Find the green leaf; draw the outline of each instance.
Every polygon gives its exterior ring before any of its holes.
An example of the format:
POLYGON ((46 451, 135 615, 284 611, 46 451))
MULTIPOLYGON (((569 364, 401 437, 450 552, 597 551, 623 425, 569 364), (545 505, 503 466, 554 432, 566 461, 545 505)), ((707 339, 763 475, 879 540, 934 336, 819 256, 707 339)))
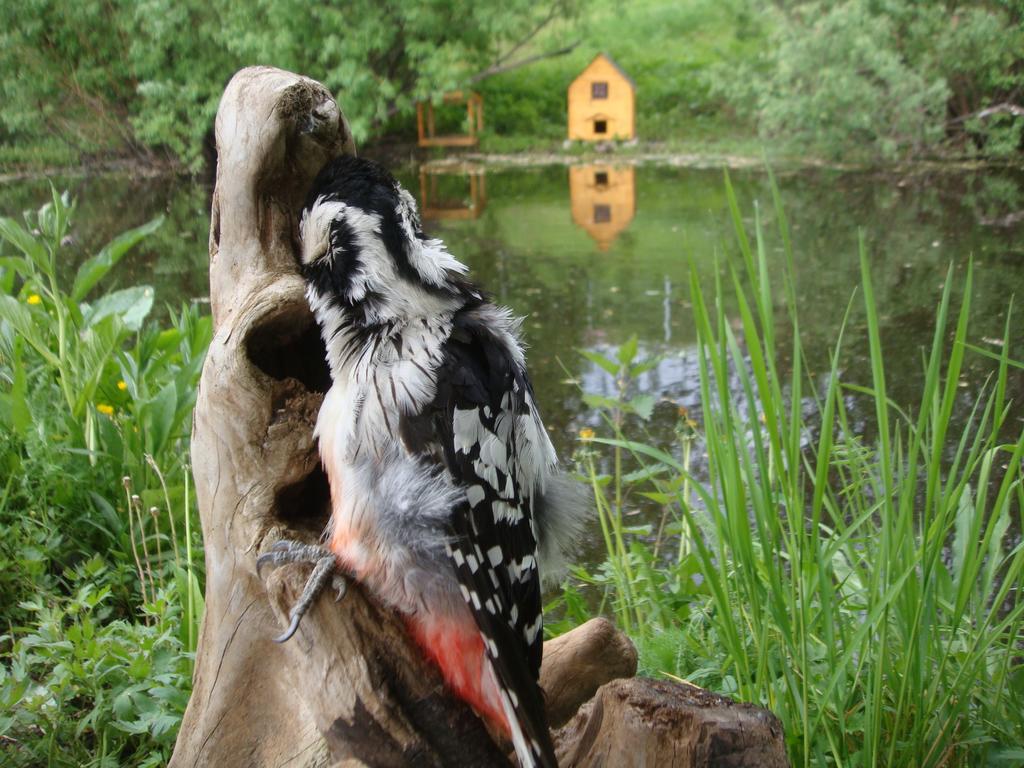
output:
POLYGON ((177 407, 177 390, 175 385, 173 381, 165 385, 150 404, 147 410, 149 418, 148 429, 151 440, 150 450, 155 455, 160 452, 169 436, 174 423, 177 407))
POLYGON ((94 326, 105 318, 113 315, 119 317, 126 327, 132 331, 137 331, 152 308, 154 300, 154 292, 150 286, 138 286, 112 292, 102 297, 91 305, 84 313, 83 321, 86 327, 94 326))
MULTIPOLYGON (((627 473, 622 476, 622 482, 630 484, 648 480, 654 477, 663 474, 669 470, 666 466, 659 464, 651 464, 635 471, 627 473)), ((642 494, 651 498, 651 494, 642 494)), ((667 493, 662 495, 668 497, 667 493)))
POLYGON ((640 495, 653 501, 659 504, 668 504, 676 500, 675 495, 658 492, 641 492, 640 495))
POLYGON ((58 359, 49 348, 42 337, 29 309, 21 304, 13 297, 6 295, 0 295, 0 319, 6 320, 14 330, 20 336, 35 349, 38 354, 51 366, 56 368, 60 363, 58 359))
POLYGON ((631 377, 635 377, 656 367, 660 363, 664 356, 657 355, 641 362, 630 368, 630 373, 631 377))
POLYGON ((126 335, 125 327, 118 315, 108 315, 81 333, 78 343, 77 356, 78 362, 75 373, 76 398, 74 409, 75 414, 80 416, 88 404, 92 402, 95 393, 103 377, 104 371, 126 335))
POLYGON ((71 294, 72 300, 81 301, 88 294, 89 290, 107 274, 124 256, 136 244, 159 228, 164 222, 164 216, 158 216, 146 224, 118 235, 95 255, 82 263, 77 272, 71 294))
POLYGON ((961 575, 965 567, 974 525, 975 509, 969 488, 966 488, 959 500, 955 521, 955 533, 952 548, 952 560, 953 580, 955 584, 959 584, 961 575))
POLYGON ((10 218, 2 217, 0 221, 0 237, 8 241, 29 258, 35 265, 44 265, 46 261, 46 249, 42 242, 10 218))
POLYGON ((592 408, 614 410, 622 407, 622 403, 616 399, 600 395, 590 394, 585 394, 581 397, 584 403, 592 408))
POLYGON ((621 365, 628 366, 636 357, 638 350, 638 336, 634 333, 626 342, 619 347, 617 354, 618 359, 621 365))
POLYGON ((641 418, 646 421, 651 417, 654 407, 656 401, 654 395, 644 394, 635 397, 629 401, 630 408, 641 418))
POLYGON ((12 386, 9 392, 0 394, 0 422, 9 426, 15 434, 23 437, 27 434, 32 424, 32 418, 27 399, 26 373, 24 365, 16 365, 13 369, 13 379, 12 386))
POLYGON ((618 363, 597 353, 588 350, 580 349, 579 352, 584 358, 597 365, 610 374, 615 376, 619 373, 620 367, 618 363))
POLYGON ((626 449, 628 451, 648 456, 678 471, 688 473, 685 467, 676 459, 666 452, 640 442, 625 440, 594 437, 592 442, 626 449))
POLYGON ((5 293, 11 293, 13 288, 13 279, 16 274, 26 279, 33 275, 33 271, 31 263, 27 259, 20 257, 11 256, 0 258, 0 267, 2 278, 0 278, 0 289, 5 293))

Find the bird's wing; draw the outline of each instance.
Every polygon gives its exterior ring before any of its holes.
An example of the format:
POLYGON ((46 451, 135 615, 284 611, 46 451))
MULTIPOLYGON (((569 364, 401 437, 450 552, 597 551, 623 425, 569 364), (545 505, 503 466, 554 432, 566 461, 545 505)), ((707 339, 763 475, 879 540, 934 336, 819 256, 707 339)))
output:
POLYGON ((537 535, 532 510, 534 492, 540 483, 545 461, 537 452, 549 445, 544 434, 542 446, 537 430, 544 431, 534 407, 531 388, 525 371, 504 340, 480 331, 454 333, 445 349, 445 361, 440 372, 434 425, 449 473, 466 491, 466 503, 453 513, 451 555, 463 593, 478 625, 504 695, 515 741, 517 725, 523 740, 540 765, 556 765, 544 713, 543 695, 537 683, 543 643, 540 580, 537 565, 537 535))

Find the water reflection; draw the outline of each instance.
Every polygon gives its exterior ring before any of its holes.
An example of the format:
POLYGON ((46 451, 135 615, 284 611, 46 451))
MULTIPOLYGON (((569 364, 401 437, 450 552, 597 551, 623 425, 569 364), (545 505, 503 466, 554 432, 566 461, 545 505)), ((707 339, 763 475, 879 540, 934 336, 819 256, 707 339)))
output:
POLYGON ((635 167, 616 167, 604 164, 588 164, 569 167, 569 182, 572 217, 575 224, 585 230, 595 241, 600 251, 607 251, 617 236, 628 227, 636 213, 635 167))
POLYGON ((486 205, 485 169, 481 164, 465 163, 455 165, 433 166, 424 165, 420 167, 419 175, 420 193, 420 210, 422 218, 426 220, 467 220, 479 218, 486 205))
MULTIPOLYGON (((660 355, 660 363, 640 376, 632 393, 650 395, 656 400, 651 421, 630 429, 657 446, 676 451, 680 406, 701 420, 689 283, 691 267, 709 291, 717 278, 730 284, 729 264, 742 271, 720 170, 644 166, 636 169, 600 164, 571 168, 567 196, 565 166, 492 169, 485 185, 483 167, 465 164, 459 166, 398 169, 402 184, 419 195, 429 234, 440 237, 499 302, 523 318, 536 398, 560 456, 568 458, 578 446, 579 428, 602 425, 593 399, 617 394, 615 378, 577 353, 584 349, 612 358, 631 335, 639 337, 638 359, 660 355), (609 255, 595 259, 595 240, 609 255)), ((801 314, 801 355, 818 375, 831 369, 831 350, 842 329, 845 343, 840 372, 846 382, 870 387, 870 352, 861 308, 859 244, 862 234, 871 264, 891 399, 902 407, 914 409, 922 379, 921 350, 931 347, 935 307, 952 264, 954 306, 960 306, 969 264, 973 263, 971 339, 996 353, 1007 324, 1006 306, 1011 295, 1024 296, 1024 175, 1016 169, 992 169, 977 173, 894 175, 819 171, 779 174, 778 183, 797 259, 795 298, 801 314), (852 295, 855 299, 850 318, 843 320, 852 295)), ((165 226, 138 247, 109 275, 107 288, 152 284, 160 307, 207 295, 209 188, 186 180, 108 176, 54 180, 79 200, 70 249, 60 252, 67 280, 76 263, 99 248, 118 232, 165 213, 165 226)), ((738 170, 730 175, 750 234, 756 206, 765 231, 764 256, 773 279, 780 378, 788 381, 794 331, 784 316, 787 297, 780 276, 787 265, 771 185, 763 172, 738 170)), ((992 361, 973 353, 966 356, 953 417, 955 430, 970 421, 977 394, 992 374, 992 361)), ((50 198, 49 182, 41 179, 0 185, 0 215, 16 216, 50 198)), ((1009 423, 1017 430, 1024 421, 1024 370, 1011 369, 1005 397, 1014 404, 1009 423)), ((850 427, 863 434, 874 415, 870 401, 849 395, 850 427)), ((1009 318, 1011 340, 1024 339, 1024 317, 1017 311, 1009 318)), ((739 318, 739 308, 729 300, 724 307, 730 320, 739 318)), ((732 380, 729 387, 742 403, 741 384, 732 380)), ((12 253, 0 243, 0 259, 12 253)))
MULTIPOLYGON (((572 455, 579 428, 596 415, 568 379, 585 382, 587 394, 606 391, 576 349, 614 350, 635 333, 643 350, 667 356, 644 384, 645 392, 690 407, 693 384, 676 367, 695 341, 689 301, 690 266, 707 287, 717 278, 730 282, 727 264, 740 265, 720 171, 663 167, 617 168, 608 163, 571 168, 569 196, 564 165, 492 170, 484 184, 484 168, 471 165, 399 169, 400 181, 419 196, 425 214, 444 216, 427 222, 428 233, 443 238, 453 254, 469 265, 473 276, 524 321, 531 371, 546 422, 562 456, 572 455), (608 205, 608 221, 594 223, 594 205, 608 205), (608 258, 595 258, 595 241, 607 243, 608 258)), ((869 351, 856 287, 860 281, 859 240, 862 231, 874 278, 892 399, 911 408, 922 378, 921 348, 929 348, 934 331, 934 309, 951 263, 954 268, 954 305, 964 292, 968 264, 973 261, 973 340, 994 352, 1006 328, 1008 297, 1024 293, 1024 173, 1011 169, 965 174, 890 175, 817 171, 780 174, 778 181, 798 261, 796 298, 803 319, 801 338, 804 360, 817 372, 826 371, 851 295, 856 301, 845 331, 845 380, 869 386, 869 351)), ((78 262, 121 231, 164 213, 165 226, 129 254, 106 281, 109 289, 144 283, 155 287, 159 309, 207 295, 209 188, 181 179, 110 176, 54 180, 79 200, 70 248, 60 254, 67 280, 78 262)), ((786 267, 770 183, 762 172, 736 171, 731 179, 751 232, 756 202, 765 228, 764 257, 773 276, 786 267)), ((16 216, 50 198, 49 182, 40 179, 0 185, 0 215, 16 216)), ((955 415, 958 425, 970 417, 971 397, 992 373, 988 360, 972 353, 965 360, 963 397, 955 415)), ((774 282, 782 376, 787 375, 793 331, 784 320, 785 294, 778 279, 774 282)), ((1012 369, 1006 397, 1024 403, 1024 371, 1012 369)), ((669 430, 676 420, 674 406, 667 401, 655 408, 655 420, 669 430)), ((1012 339, 1024 338, 1024 317, 1015 312, 1010 319, 1012 339)), ((1016 426, 1024 416, 1019 407, 1011 417, 1016 426)), ((739 316, 736 306, 725 307, 731 319, 739 316)), ((0 259, 12 253, 0 244, 0 259)))

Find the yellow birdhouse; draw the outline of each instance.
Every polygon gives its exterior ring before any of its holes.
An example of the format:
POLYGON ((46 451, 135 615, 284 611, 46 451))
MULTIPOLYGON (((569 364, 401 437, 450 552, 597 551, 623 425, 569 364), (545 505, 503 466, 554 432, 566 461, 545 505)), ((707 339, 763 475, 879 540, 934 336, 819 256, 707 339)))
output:
POLYGON ((616 139, 635 139, 635 83, 608 55, 602 53, 597 56, 568 87, 568 138, 572 140, 596 141, 616 139))

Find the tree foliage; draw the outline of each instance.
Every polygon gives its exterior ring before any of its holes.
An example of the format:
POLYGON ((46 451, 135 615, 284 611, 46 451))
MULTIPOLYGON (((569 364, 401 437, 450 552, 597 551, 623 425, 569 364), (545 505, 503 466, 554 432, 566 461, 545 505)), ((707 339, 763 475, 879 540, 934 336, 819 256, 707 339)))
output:
POLYGON ((887 157, 927 152, 948 141, 991 155, 1005 155, 1020 150, 1024 115, 1014 115, 1024 89, 1024 4, 1014 0, 922 3, 911 0, 815 0, 801 4, 781 3, 761 9, 774 29, 759 60, 717 68, 713 77, 716 89, 739 111, 755 120, 764 135, 783 136, 819 147, 840 158, 854 150, 887 157))
POLYGON ((415 102, 460 86, 550 21, 574 14, 573 0, 550 0, 544 3, 514 0, 496 4, 456 0, 427 0, 415 3, 355 1, 337 5, 315 5, 295 0, 257 0, 243 4, 217 0, 88 0, 75 4, 52 0, 0 3, 0 69, 24 74, 1 81, 0 141, 51 139, 71 143, 79 153, 128 150, 142 155, 158 151, 197 166, 224 84, 237 69, 250 64, 267 64, 304 73, 323 81, 339 98, 358 140, 365 138, 390 115, 408 113, 415 102))
POLYGON ((950 0, 928 3, 911 0, 641 0, 626 6, 603 0, 583 5, 577 0, 507 0, 501 4, 451 0, 431 0, 310 4, 294 0, 251 0, 241 4, 218 0, 28 0, 0 4, 0 68, 19 75, 0 80, 0 144, 6 149, 47 144, 62 158, 107 153, 168 157, 198 167, 223 87, 237 68, 264 63, 304 73, 323 81, 338 97, 359 141, 393 128, 408 130, 414 101, 465 86, 491 67, 580 42, 572 54, 473 83, 487 97, 487 130, 545 140, 564 135, 564 88, 597 51, 608 51, 637 80, 640 135, 653 139, 692 138, 696 121, 725 116, 724 125, 735 125, 733 112, 749 119, 765 138, 787 140, 839 157, 920 155, 951 148, 998 157, 1020 152, 1024 128, 1024 4, 1021 0, 950 0))

